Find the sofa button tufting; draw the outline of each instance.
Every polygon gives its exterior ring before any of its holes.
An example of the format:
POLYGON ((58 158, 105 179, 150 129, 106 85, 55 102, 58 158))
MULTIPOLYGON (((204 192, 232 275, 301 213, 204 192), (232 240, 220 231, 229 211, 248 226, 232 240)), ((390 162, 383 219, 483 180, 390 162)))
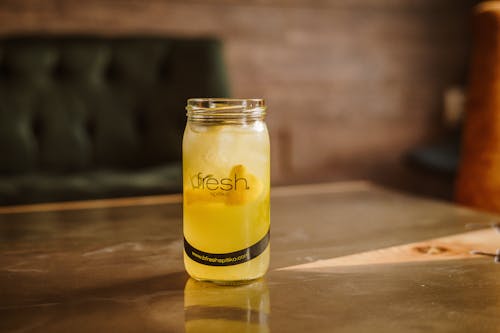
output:
MULTIPOLYGON (((42 179, 49 172, 56 179, 68 172, 72 174, 100 172, 107 169, 112 176, 119 169, 139 170, 154 166, 162 167, 173 161, 180 161, 180 146, 184 124, 184 103, 186 97, 194 94, 222 96, 228 95, 223 85, 205 84, 219 78, 217 68, 207 74, 199 71, 199 62, 206 63, 204 50, 206 42, 202 39, 190 39, 189 44, 200 45, 190 50, 195 56, 174 51, 182 40, 163 38, 49 37, 4 37, 0 42, 0 152, 2 156, 10 156, 9 162, 0 162, 0 170, 6 174, 16 174, 21 180, 27 173, 39 175, 42 179), (204 86, 207 90, 200 90, 196 86, 204 86), (192 81, 193 74, 198 77, 192 81)), ((45 200, 45 194, 52 195, 54 186, 50 185, 38 199, 31 195, 38 190, 35 184, 24 187, 20 202, 45 200)), ((178 172, 168 187, 161 185, 162 189, 178 190, 181 184, 179 163, 169 168, 178 172)), ((125 191, 116 191, 116 187, 106 187, 106 191, 127 195, 131 193, 150 193, 150 188, 139 189, 130 185, 125 191)), ((63 199, 71 192, 69 187, 61 194, 63 199)), ((80 194, 82 198, 91 198, 90 194, 80 194)), ((4 197, 0 188, 0 206, 4 197)), ((89 184, 93 184, 93 178, 89 177, 89 184)))

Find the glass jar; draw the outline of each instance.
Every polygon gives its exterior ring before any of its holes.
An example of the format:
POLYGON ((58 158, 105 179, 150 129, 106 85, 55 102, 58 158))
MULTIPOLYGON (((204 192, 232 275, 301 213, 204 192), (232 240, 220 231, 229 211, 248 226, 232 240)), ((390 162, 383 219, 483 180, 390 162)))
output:
POLYGON ((185 267, 190 276, 198 280, 211 281, 224 284, 256 279, 264 275, 268 268, 270 253, 269 241, 270 233, 270 148, 268 131, 264 121, 266 107, 263 99, 229 99, 189 99, 186 107, 188 119, 183 140, 183 203, 184 259, 185 267))

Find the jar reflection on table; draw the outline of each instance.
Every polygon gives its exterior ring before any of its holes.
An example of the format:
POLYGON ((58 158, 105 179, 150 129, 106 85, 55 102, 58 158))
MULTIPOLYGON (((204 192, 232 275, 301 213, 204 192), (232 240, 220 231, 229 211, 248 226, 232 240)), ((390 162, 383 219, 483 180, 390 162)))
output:
POLYGON ((211 283, 199 281, 190 278, 186 283, 184 295, 185 327, 185 333, 200 332, 204 333, 237 332, 270 332, 269 324, 270 304, 269 291, 265 280, 258 280, 253 283, 233 286, 225 285, 215 285, 211 283))

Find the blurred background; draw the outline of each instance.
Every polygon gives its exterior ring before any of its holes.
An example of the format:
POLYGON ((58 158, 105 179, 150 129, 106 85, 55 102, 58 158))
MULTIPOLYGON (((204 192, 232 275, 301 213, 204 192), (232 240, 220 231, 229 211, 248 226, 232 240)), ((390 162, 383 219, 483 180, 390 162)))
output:
MULTIPOLYGON (((272 178, 275 185, 363 179, 388 187, 416 194, 451 200, 458 159, 458 148, 473 41, 472 35, 473 8, 480 1, 466 0, 316 0, 310 1, 288 0, 143 0, 0 0, 0 35, 5 40, 15 37, 32 36, 98 36, 102 38, 149 36, 185 39, 208 38, 220 42, 220 56, 226 77, 227 91, 231 97, 264 97, 269 105, 267 122, 270 130, 272 147, 272 178)), ((19 175, 11 169, 3 178, 4 184, 19 175)), ((11 199, 6 195, 3 202, 10 204, 24 201, 11 199)), ((185 114, 184 108, 164 112, 185 114)), ((11 185, 5 192, 14 191, 17 185, 11 185)), ((192 82, 197 80, 196 73, 188 78, 192 82)), ((9 59, 6 46, 3 59, 9 59)), ((179 96, 190 96, 189 89, 179 96)))

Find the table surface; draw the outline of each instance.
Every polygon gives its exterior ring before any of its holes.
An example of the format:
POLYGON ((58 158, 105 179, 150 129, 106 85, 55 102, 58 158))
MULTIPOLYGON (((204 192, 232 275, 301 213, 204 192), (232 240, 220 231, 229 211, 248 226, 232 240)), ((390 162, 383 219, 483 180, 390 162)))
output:
POLYGON ((500 241, 500 234, 489 226, 498 217, 445 203, 413 197, 386 190, 365 182, 349 182, 275 188, 272 192, 272 243, 271 267, 265 278, 247 286, 220 286, 192 281, 184 271, 182 260, 182 203, 179 195, 0 208, 0 332, 215 332, 358 332, 373 331, 396 332, 442 331, 465 332, 500 332, 500 266, 490 256, 470 255, 468 246, 480 251, 491 251, 500 241), (458 240, 456 234, 467 235, 458 240))

